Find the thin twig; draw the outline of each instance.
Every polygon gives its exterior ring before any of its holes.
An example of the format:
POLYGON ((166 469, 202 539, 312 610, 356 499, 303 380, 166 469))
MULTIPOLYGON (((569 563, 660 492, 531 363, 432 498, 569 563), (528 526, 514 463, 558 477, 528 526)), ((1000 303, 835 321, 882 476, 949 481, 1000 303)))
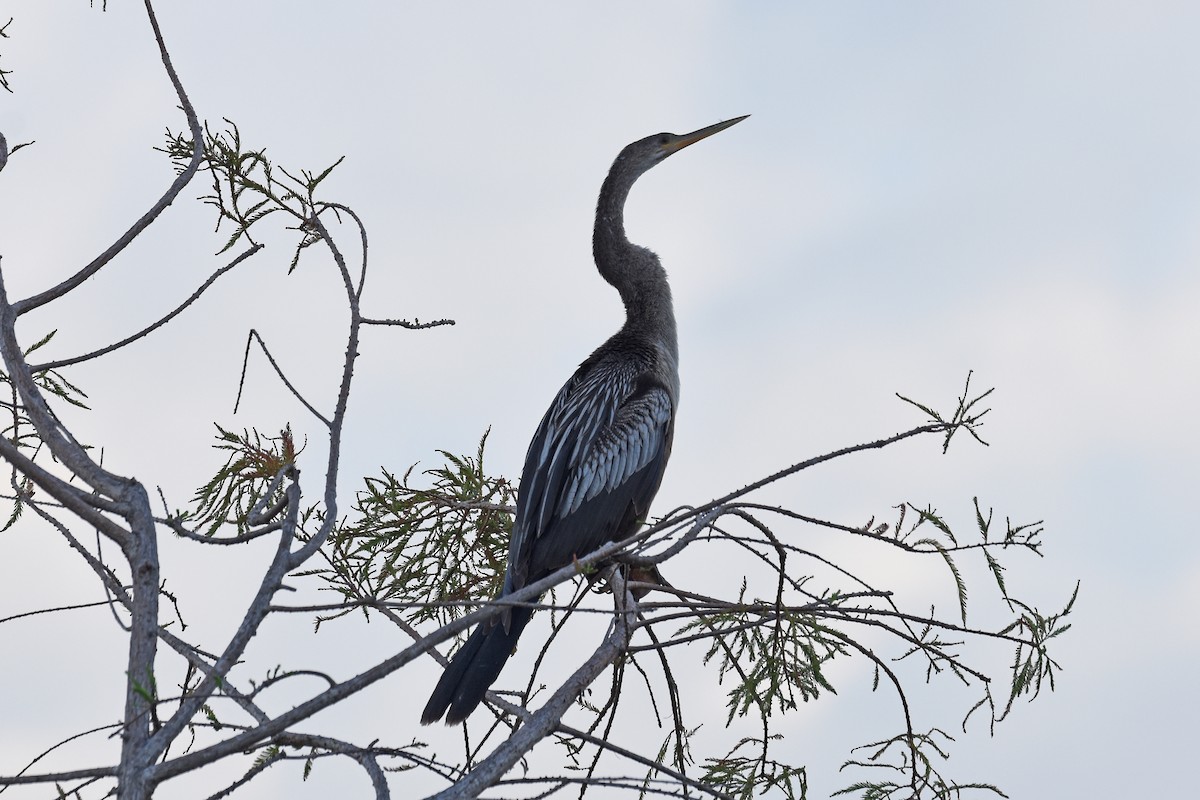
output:
MULTIPOLYGON (((100 726, 71 736, 46 749, 32 759, 21 771, 16 774, 15 778, 21 778, 35 764, 43 758, 59 748, 76 740, 92 734, 121 727, 122 723, 117 723, 100 726)), ((0 777, 0 794, 16 782, 14 778, 0 777)), ((68 780, 73 778, 65 778, 68 780)))
POLYGON ((32 371, 36 373, 60 368, 76 364, 107 354, 142 338, 169 322, 191 305, 219 278, 262 249, 264 245, 256 244, 239 255, 232 261, 212 274, 189 298, 165 316, 138 332, 118 342, 79 356, 32 366, 32 371))
POLYGON ((456 320, 445 318, 423 323, 418 320, 390 319, 363 318, 361 322, 365 325, 392 326, 401 327, 412 330, 419 330, 432 328, 442 326, 452 326, 456 324, 456 320))
POLYGON ((39 615, 64 611, 84 609, 111 605, 118 602, 114 599, 42 609, 20 613, 3 618, 0 618, 0 624, 20 619, 39 615))
POLYGON ((331 423, 327 418, 315 409, 292 384, 276 361, 258 331, 252 328, 249 332, 243 360, 241 375, 238 386, 238 391, 233 410, 237 414, 243 392, 246 376, 251 343, 257 341, 270 364, 284 385, 309 412, 329 428, 331 423))

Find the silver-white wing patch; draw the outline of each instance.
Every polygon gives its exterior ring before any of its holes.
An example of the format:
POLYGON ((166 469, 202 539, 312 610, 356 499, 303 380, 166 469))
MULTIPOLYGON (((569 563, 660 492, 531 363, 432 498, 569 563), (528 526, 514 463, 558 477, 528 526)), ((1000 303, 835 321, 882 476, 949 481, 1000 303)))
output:
POLYGON ((671 401, 665 389, 654 387, 636 396, 620 408, 612 422, 595 437, 581 459, 572 458, 572 469, 556 510, 556 516, 562 518, 578 510, 581 504, 606 491, 613 491, 641 469, 645 468, 664 447, 672 412, 671 401))

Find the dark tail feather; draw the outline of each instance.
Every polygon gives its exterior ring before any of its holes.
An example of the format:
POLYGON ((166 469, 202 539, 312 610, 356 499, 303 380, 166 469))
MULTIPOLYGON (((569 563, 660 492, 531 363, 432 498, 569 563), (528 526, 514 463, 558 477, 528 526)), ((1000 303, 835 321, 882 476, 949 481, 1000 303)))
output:
POLYGON ((458 724, 468 717, 482 700, 486 692, 498 677, 532 614, 532 609, 515 607, 509 612, 511 617, 508 632, 499 620, 480 623, 460 650, 455 654, 432 693, 421 717, 421 724, 429 724, 442 718, 444 713, 447 725, 458 724))

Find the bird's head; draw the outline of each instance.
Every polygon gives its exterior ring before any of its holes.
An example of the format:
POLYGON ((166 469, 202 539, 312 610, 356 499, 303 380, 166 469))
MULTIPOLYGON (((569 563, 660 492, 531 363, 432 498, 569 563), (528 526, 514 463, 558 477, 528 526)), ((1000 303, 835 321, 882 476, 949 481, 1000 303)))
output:
POLYGON ((688 134, 659 133, 632 143, 624 148, 618 157, 617 163, 623 165, 626 172, 635 175, 639 175, 669 156, 688 146, 719 132, 747 118, 749 114, 708 126, 688 134))

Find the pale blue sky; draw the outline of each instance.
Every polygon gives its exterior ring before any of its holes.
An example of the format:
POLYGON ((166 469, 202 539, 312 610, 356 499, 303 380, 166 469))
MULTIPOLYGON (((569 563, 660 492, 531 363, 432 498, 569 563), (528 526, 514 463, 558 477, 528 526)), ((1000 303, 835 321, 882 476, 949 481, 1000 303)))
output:
MULTIPOLYGON (((859 523, 903 500, 933 503, 966 528, 974 494, 1015 521, 1046 520, 1046 560, 1030 564, 1020 590, 1049 609, 1083 581, 1075 627, 1060 646, 1060 688, 987 735, 977 727, 954 750, 953 774, 995 781, 1014 797, 1164 797, 1184 794, 1200 705, 1194 667, 1200 657, 1200 544, 1192 531, 1200 400, 1200 118, 1195 109, 1200 11, 1187 3, 841 4, 447 4, 359 3, 346 6, 217 0, 162 8, 164 32, 199 114, 215 123, 228 116, 282 164, 318 169, 346 154, 329 190, 363 215, 371 235, 370 315, 457 318, 456 328, 416 334, 370 330, 361 349, 343 477, 432 460, 435 448, 465 451, 492 425, 491 468, 515 476, 532 429, 561 380, 620 322, 620 302, 590 267, 590 230, 595 191, 620 146, 660 129, 682 132, 748 112, 752 119, 668 161, 637 185, 628 210, 630 237, 657 250, 672 277, 680 326, 683 390, 674 454, 658 508, 703 501, 809 455, 919 423, 893 392, 946 404, 972 368, 979 386, 996 386, 986 448, 915 443, 782 484, 769 497, 817 514, 859 523)), ((164 127, 182 127, 138 2, 115 0, 106 15, 78 3, 9 0, 0 16, 16 18, 0 51, 17 93, 0 97, 0 126, 11 144, 36 139, 0 176, 0 251, 10 296, 29 294, 72 272, 110 242, 166 186, 171 168, 156 152, 164 127)), ((259 364, 242 414, 230 415, 246 328, 258 327, 316 397, 326 397, 342 351, 341 313, 325 306, 336 279, 316 259, 288 278, 289 239, 280 236, 169 331, 77 376, 96 408, 77 422, 108 460, 183 500, 214 461, 203 449, 215 420, 236 426, 306 424, 259 364)), ((0 628, 0 652, 24 653, 0 692, 0 773, 80 727, 114 719, 121 657, 111 619, 96 612, 69 649, 39 643, 32 623, 0 628), (77 686, 103 679, 49 714, 42 705, 51 679, 77 686)), ((218 264, 208 211, 182 201, 112 269, 20 329, 27 342, 58 327, 57 355, 125 336, 187 294, 218 264)), ((797 714, 791 747, 809 766, 813 798, 837 789, 844 748, 897 726, 892 697, 871 697, 861 672, 847 670, 838 697, 797 714)), ((96 582, 43 532, 16 530, 0 536, 0 616, 62 599, 96 599, 96 582)), ((212 596, 188 621, 217 642, 255 565, 174 545, 166 552, 169 585, 212 596)), ((329 716, 339 728, 398 738, 441 736, 414 725, 432 667, 375 688, 365 700, 329 716)), ((333 655, 391 653, 401 641, 383 626, 310 635, 304 624, 266 633, 257 664, 273 663, 272 647, 346 671, 333 655)), ((278 769, 245 797, 296 796, 297 778, 278 769)), ((324 797, 339 770, 325 764, 303 791, 324 797)), ((957 726, 956 710, 931 707, 925 725, 957 726)), ((104 760, 104 743, 73 751, 85 765, 104 760)), ((203 796, 181 783, 163 796, 203 796)), ((894 578, 916 592, 920 575, 894 578)))

